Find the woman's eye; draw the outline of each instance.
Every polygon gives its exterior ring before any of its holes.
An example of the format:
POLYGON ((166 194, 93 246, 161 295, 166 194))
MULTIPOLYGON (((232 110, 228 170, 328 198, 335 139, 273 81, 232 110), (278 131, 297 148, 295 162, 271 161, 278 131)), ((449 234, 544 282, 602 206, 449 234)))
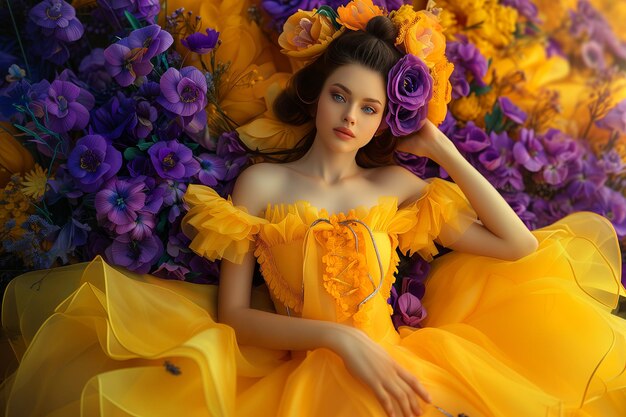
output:
POLYGON ((363 111, 367 114, 375 114, 376 112, 376 111, 373 107, 367 106, 363 108, 363 111))
POLYGON ((341 95, 336 93, 333 93, 332 96, 333 100, 337 102, 345 102, 345 98, 341 95))

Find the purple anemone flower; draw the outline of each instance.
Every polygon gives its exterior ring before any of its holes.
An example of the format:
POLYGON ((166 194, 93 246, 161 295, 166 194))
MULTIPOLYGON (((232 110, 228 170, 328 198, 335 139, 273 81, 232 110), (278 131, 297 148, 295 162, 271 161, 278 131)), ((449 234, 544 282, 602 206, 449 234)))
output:
POLYGON ((489 137, 485 131, 471 121, 463 128, 454 133, 452 139, 459 148, 461 150, 468 153, 476 153, 490 146, 489 137))
POLYGON ((106 67, 109 74, 123 87, 129 86, 135 81, 138 76, 148 75, 152 71, 153 66, 149 59, 145 59, 146 48, 131 48, 126 45, 125 39, 122 40, 111 45, 104 50, 104 55, 108 65, 106 67))
POLYGON ((217 44, 219 35, 219 33, 213 29, 206 28, 206 35, 198 32, 192 34, 181 40, 181 43, 188 49, 192 52, 200 54, 205 54, 213 50, 217 44))
POLYGON ((609 111, 605 117, 598 121, 596 123, 598 127, 612 131, 618 132, 622 134, 626 134, 626 99, 624 99, 609 111))
POLYGON ((102 190, 98 191, 95 197, 95 206, 97 215, 99 219, 105 219, 116 225, 124 225, 135 221, 137 217, 137 212, 144 207, 146 199, 146 195, 143 191, 146 185, 142 182, 132 182, 118 179, 114 177, 107 182, 102 190))
POLYGON ((122 234, 130 233, 130 237, 135 240, 142 240, 152 235, 156 224, 155 214, 142 210, 137 213, 136 219, 132 222, 122 225, 115 226, 115 233, 122 234))
POLYGON ((157 23, 149 26, 134 30, 130 34, 126 39, 125 45, 132 50, 144 49, 142 60, 149 60, 155 56, 167 50, 173 44, 173 39, 170 33, 164 30, 163 31, 157 23))
POLYGON ((70 154, 67 163, 67 168, 70 174, 76 181, 79 188, 85 192, 94 192, 98 190, 103 183, 114 176, 120 170, 122 163, 122 156, 120 152, 107 142, 105 138, 99 135, 87 135, 78 140, 75 147, 70 154))
POLYGON ((56 80, 51 84, 46 97, 43 103, 45 107, 44 124, 51 130, 57 133, 64 133, 74 129, 82 129, 86 127, 89 121, 89 109, 84 104, 80 102, 81 95, 89 98, 91 103, 95 101, 92 95, 74 84, 66 81, 56 80))
POLYGON ((110 246, 105 250, 105 254, 108 261, 116 265, 122 266, 138 273, 148 273, 152 265, 160 258, 163 253, 163 245, 159 238, 153 235, 148 236, 141 240, 132 239, 128 234, 117 236, 110 246))
POLYGON ((529 171, 534 172, 538 172, 547 162, 546 157, 542 143, 535 137, 534 131, 523 128, 520 131, 520 136, 519 141, 514 144, 513 149, 513 153, 515 160, 529 171))
POLYGON ((148 153, 155 169, 160 177, 165 179, 180 180, 184 180, 196 174, 200 169, 200 164, 194 158, 191 149, 175 140, 158 142, 149 148, 148 153))
POLYGON ((75 9, 68 3, 62 0, 44 0, 33 7, 29 13, 29 17, 35 24, 44 29, 44 34, 53 35, 57 40, 65 42, 72 42, 80 39, 84 32, 83 26, 76 16, 75 9), (46 32, 51 30, 51 34, 46 32))
POLYGON ((498 103, 503 114, 511 120, 516 123, 520 125, 524 124, 527 118, 526 113, 518 107, 507 97, 502 96, 498 98, 498 103))
POLYGON ((219 180, 223 180, 226 174, 226 167, 224 161, 219 157, 212 154, 204 153, 199 155, 200 165, 200 169, 198 173, 198 177, 201 183, 208 186, 215 186, 219 180))
POLYGON ((102 92, 106 90, 112 81, 110 74, 109 75, 106 69, 106 61, 104 55, 104 49, 100 48, 94 48, 90 53, 83 58, 79 66, 79 73, 82 80, 96 91, 102 92))
POLYGON ((109 101, 92 113, 92 127, 95 132, 110 140, 114 140, 120 138, 126 130, 132 131, 138 123, 135 110, 136 102, 131 98, 126 97, 123 93, 118 91, 116 95, 110 98, 109 101))
POLYGON ((199 70, 194 67, 189 66, 183 68, 180 72, 174 68, 170 67, 162 76, 160 80, 161 94, 156 101, 163 106, 167 110, 180 116, 191 116, 196 114, 206 107, 207 103, 207 85, 205 76, 199 70))

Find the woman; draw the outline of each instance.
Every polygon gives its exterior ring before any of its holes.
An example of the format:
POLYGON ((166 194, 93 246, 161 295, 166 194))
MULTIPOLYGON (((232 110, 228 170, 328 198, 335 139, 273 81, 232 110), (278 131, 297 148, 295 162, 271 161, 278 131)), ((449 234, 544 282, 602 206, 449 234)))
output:
MULTIPOLYGON (((70 294, 42 326, 25 353, 20 368, 6 388, 8 415, 120 415, 353 416, 468 415, 472 416, 619 415, 625 411, 626 326, 601 301, 624 290, 604 284, 614 282, 620 254, 609 222, 589 213, 575 215, 531 234, 499 195, 460 155, 451 142, 429 122, 418 132, 401 139, 396 148, 433 159, 445 168, 457 185, 440 180, 427 182, 388 162, 396 145, 387 127, 388 72, 405 57, 394 48, 395 28, 386 17, 375 17, 363 31, 348 31, 332 42, 320 58, 299 72, 277 102, 276 113, 285 121, 301 123, 314 118, 316 127, 290 163, 253 165, 239 177, 231 201, 224 200, 208 187, 190 186, 185 199, 191 208, 182 227, 194 239, 190 248, 211 259, 222 258, 217 317, 207 287, 137 276, 109 267, 99 259, 90 264, 54 270, 50 274, 62 275, 70 294), (434 260, 425 300, 430 316, 424 329, 392 328, 387 301, 398 259, 395 248, 431 259, 437 252, 435 241, 457 251, 434 260), (258 259, 275 309, 251 306, 252 274, 258 259)), ((18 287, 45 286, 51 279, 32 274, 21 278, 18 287)))

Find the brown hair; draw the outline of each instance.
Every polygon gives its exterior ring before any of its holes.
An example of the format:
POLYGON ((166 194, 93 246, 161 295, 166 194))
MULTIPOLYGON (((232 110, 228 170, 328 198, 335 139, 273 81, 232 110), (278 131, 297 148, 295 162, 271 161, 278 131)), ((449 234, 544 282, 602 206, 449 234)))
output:
MULTIPOLYGON (((283 122, 295 125, 301 125, 313 120, 318 98, 324 84, 329 75, 339 67, 350 64, 360 64, 381 74, 386 84, 389 71, 403 55, 394 45, 397 34, 397 30, 389 18, 384 16, 376 16, 369 21, 365 30, 354 31, 348 30, 332 41, 322 55, 293 75, 289 81, 286 88, 276 99, 273 106, 274 113, 283 122)), ((385 129, 380 135, 376 136, 366 145, 357 152, 356 159, 357 164, 366 168, 394 164, 393 153, 397 139, 391 134, 389 129, 385 129)), ((296 145, 293 149, 271 152, 253 152, 271 160, 287 162, 299 159, 308 151, 316 135, 316 129, 312 128, 296 145)))

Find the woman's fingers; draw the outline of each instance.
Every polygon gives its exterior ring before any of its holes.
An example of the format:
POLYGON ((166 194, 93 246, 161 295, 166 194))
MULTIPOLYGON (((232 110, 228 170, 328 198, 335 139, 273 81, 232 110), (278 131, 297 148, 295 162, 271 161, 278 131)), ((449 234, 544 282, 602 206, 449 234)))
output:
POLYGON ((425 401, 428 403, 432 402, 430 395, 416 377, 405 369, 398 365, 398 373, 402 378, 411 388, 418 395, 425 401))
POLYGON ((407 417, 416 416, 421 414, 421 409, 417 400, 417 396, 404 380, 398 376, 395 378, 389 378, 386 382, 385 387, 395 400, 403 416, 407 417))

